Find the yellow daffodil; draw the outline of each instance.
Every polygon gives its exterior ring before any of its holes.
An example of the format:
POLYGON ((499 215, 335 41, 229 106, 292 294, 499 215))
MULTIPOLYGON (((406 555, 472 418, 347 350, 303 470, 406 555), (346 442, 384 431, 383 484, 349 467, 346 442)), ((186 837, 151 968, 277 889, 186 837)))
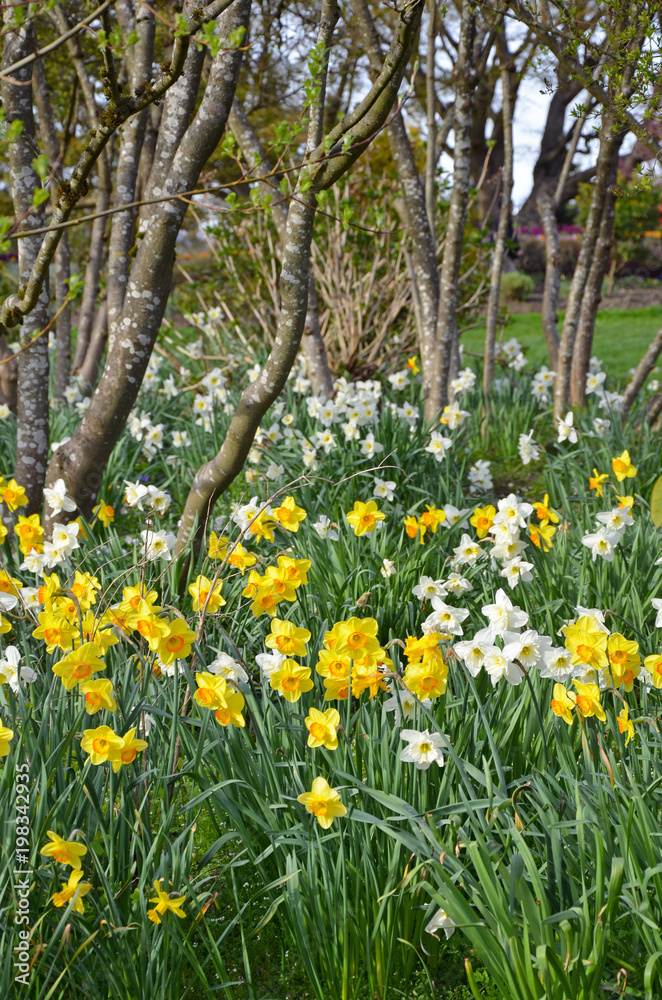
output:
POLYGON ((33 637, 45 640, 47 652, 51 653, 58 647, 66 650, 72 647, 77 630, 73 624, 64 617, 48 612, 43 612, 38 615, 39 626, 32 633, 33 637))
POLYGON ((327 676, 324 681, 325 693, 325 700, 347 700, 349 696, 349 674, 345 677, 327 676))
POLYGON ((81 683, 79 689, 85 700, 85 710, 88 715, 96 714, 102 708, 111 712, 117 711, 117 703, 113 695, 113 685, 111 680, 107 679, 97 679, 88 681, 81 683))
POLYGON ((311 791, 298 796, 297 801, 304 805, 307 811, 315 816, 322 829, 328 829, 336 817, 344 816, 347 810, 340 800, 340 796, 338 792, 330 787, 325 778, 318 777, 313 780, 311 791))
POLYGON ((135 629, 147 642, 149 647, 152 652, 156 652, 159 648, 160 644, 170 633, 170 624, 166 619, 162 619, 156 616, 149 607, 146 602, 140 601, 136 614, 135 629))
POLYGON ((26 506, 28 502, 27 496, 24 487, 20 486, 13 477, 9 482, 5 484, 0 494, 0 499, 7 505, 8 509, 12 512, 20 506, 26 506))
POLYGON ((180 618, 176 618, 169 623, 169 633, 162 637, 157 648, 159 658, 164 665, 169 665, 176 660, 185 659, 190 655, 192 644, 196 639, 196 632, 189 629, 185 621, 180 618))
POLYGON ((575 707, 576 695, 572 692, 567 690, 563 684, 555 683, 551 703, 551 707, 554 714, 563 719, 570 726, 573 722, 573 711, 575 707))
POLYGON ((638 652, 638 643, 628 640, 619 633, 614 633, 609 636, 607 650, 609 662, 603 671, 605 679, 608 683, 613 683, 616 688, 624 683, 626 691, 631 691, 633 687, 633 681, 639 675, 641 658, 638 652))
POLYGON ((217 721, 220 725, 226 726, 231 725, 237 728, 245 728, 245 721, 242 714, 245 704, 245 699, 241 693, 228 686, 225 692, 225 705, 216 709, 214 714, 217 721))
MULTIPOLYGON (((403 520, 408 537, 412 538, 416 538, 420 529, 419 523, 416 517, 412 515, 408 515, 403 520)), ((421 544, 423 544, 423 540, 421 537, 421 544)))
POLYGON ((311 561, 308 559, 298 559, 288 556, 279 556, 277 560, 278 567, 286 571, 289 579, 296 587, 307 584, 307 574, 311 566, 311 561))
POLYGON ((252 521, 249 528, 250 533, 259 540, 265 538, 269 541, 274 542, 274 529, 278 523, 268 514, 266 510, 262 510, 252 521))
POLYGON ((552 547, 552 539, 557 529, 546 520, 542 520, 539 525, 529 524, 529 535, 533 544, 544 552, 550 551, 552 547))
POLYGON ((81 749, 88 754, 92 764, 96 766, 104 763, 111 758, 112 753, 121 751, 124 741, 109 726, 102 726, 95 729, 84 729, 84 736, 81 742, 81 749))
POLYGON ((165 913, 170 912, 180 918, 185 918, 186 915, 183 909, 183 905, 185 901, 185 896, 171 896, 161 889, 161 879, 153 881, 156 896, 149 899, 149 903, 156 903, 155 907, 147 910, 147 916, 153 923, 161 924, 161 918, 165 913))
POLYGON ((355 616, 345 621, 336 624, 337 631, 333 648, 338 655, 346 655, 354 659, 359 659, 366 655, 375 654, 380 648, 379 641, 376 636, 378 627, 377 621, 373 618, 360 619, 355 616))
POLYGON ((44 531, 40 523, 39 515, 36 513, 26 517, 19 515, 14 530, 19 539, 19 547, 21 552, 26 555, 33 550, 41 552, 44 535, 44 531))
POLYGON ((535 516, 541 521, 549 521, 553 523, 559 523, 559 517, 553 509, 549 505, 549 495, 545 494, 542 501, 533 502, 535 516))
POLYGON ((257 562, 257 557, 252 553, 244 549, 240 542, 234 548, 228 557, 228 563, 239 570, 243 576, 247 568, 252 566, 257 562))
POLYGON ((435 533, 440 524, 446 520, 446 515, 443 509, 438 509, 431 505, 426 504, 426 511, 419 517, 418 521, 421 532, 421 542, 424 534, 428 529, 433 535, 435 533))
POLYGON ((609 479, 609 475, 607 473, 603 474, 599 474, 596 468, 593 468, 593 477, 589 477, 589 490, 596 490, 596 495, 599 499, 603 494, 603 484, 609 479))
POLYGON ((135 727, 127 731, 121 739, 121 746, 113 748, 108 758, 110 761, 114 772, 117 773, 122 766, 130 764, 135 758, 138 752, 144 751, 148 745, 147 741, 135 738, 135 727))
POLYGON ((427 660, 423 659, 421 662, 409 664, 403 676, 403 684, 422 701, 427 698, 434 699, 439 697, 445 693, 447 684, 448 668, 443 659, 427 660))
POLYGON ((629 509, 630 514, 632 514, 632 508, 634 504, 634 498, 632 495, 628 495, 622 496, 616 495, 615 498, 617 500, 617 504, 620 509, 627 508, 629 509))
POLYGON ((269 583, 259 587, 251 605, 251 612, 256 617, 266 613, 272 617, 276 615, 277 604, 283 599, 274 591, 273 582, 269 581, 269 583))
POLYGON ((662 689, 662 654, 654 654, 645 658, 644 663, 645 667, 650 674, 653 686, 657 689, 662 689))
POLYGON ((73 899, 73 911, 80 913, 84 913, 84 907, 82 899, 93 887, 90 883, 80 882, 83 876, 83 872, 81 868, 76 868, 70 874, 67 883, 62 887, 60 891, 52 894, 51 898, 54 905, 59 908, 65 906, 73 899))
POLYGON ((123 587, 122 595, 123 599, 119 607, 124 611, 125 610, 136 612, 157 614, 161 609, 157 604, 158 598, 158 592, 154 590, 146 590, 143 585, 123 587))
POLYGON ((407 366, 414 375, 418 374, 420 370, 418 363, 418 356, 417 355, 410 357, 407 361, 407 366))
POLYGON ((209 558, 214 559, 225 559, 229 546, 229 538, 226 536, 219 536, 214 532, 212 532, 209 539, 208 554, 209 558))
POLYGON ((604 723, 606 720, 606 715, 600 703, 600 692, 597 684, 585 683, 575 680, 573 682, 577 692, 575 701, 577 709, 584 718, 594 716, 604 723))
POLYGON ((265 570, 264 582, 271 585, 274 593, 282 600, 286 600, 291 602, 296 599, 297 581, 290 578, 287 568, 283 567, 270 566, 265 570))
POLYGON ((96 515, 103 525, 107 528, 114 521, 115 515, 114 509, 111 505, 100 499, 99 503, 93 508, 92 513, 96 515))
POLYGON ((89 610, 97 601, 97 592, 101 590, 101 585, 98 579, 90 574, 76 571, 74 581, 70 588, 72 594, 73 594, 82 610, 89 610))
POLYGON ((51 857, 56 861, 62 864, 68 865, 75 869, 81 869, 81 857, 85 855, 88 849, 85 845, 72 841, 68 841, 62 838, 54 831, 48 830, 47 833, 50 843, 48 843, 40 850, 40 854, 47 857, 51 857))
POLYGON ((10 743, 14 735, 14 731, 2 724, 2 720, 0 718, 0 757, 7 756, 10 751, 10 743))
POLYGON ((329 750, 336 750, 338 745, 337 728, 340 723, 340 715, 336 709, 330 708, 323 712, 311 707, 309 714, 305 719, 305 724, 309 732, 307 744, 310 748, 324 747, 329 750))
POLYGON ((293 703, 299 700, 302 694, 312 689, 314 685, 311 679, 311 672, 309 668, 302 666, 290 659, 284 659, 279 668, 271 673, 269 680, 272 689, 278 691, 288 702, 293 703))
POLYGON ((627 734, 625 745, 627 746, 630 741, 634 736, 634 726, 632 721, 629 717, 629 711, 627 705, 618 713, 617 722, 620 734, 627 734))
POLYGON ((289 496, 285 498, 280 506, 274 509, 272 513, 282 528, 294 532, 298 531, 299 525, 307 516, 306 511, 302 508, 297 506, 293 497, 289 496))
POLYGON ((361 536, 367 533, 372 533, 375 529, 378 522, 385 520, 386 515, 378 509, 376 502, 371 500, 366 503, 359 501, 355 502, 353 510, 349 512, 345 515, 347 520, 352 527, 356 536, 361 536))
POLYGON ((221 595, 221 591, 223 586, 223 581, 218 581, 214 584, 205 575, 199 575, 192 584, 188 587, 189 592, 193 598, 193 610, 197 612, 204 609, 207 613, 212 614, 227 603, 221 595))
POLYGON ((496 512, 496 508, 490 504, 483 507, 476 507, 469 522, 476 530, 477 535, 479 539, 484 538, 487 534, 493 523, 496 512))
POLYGON ((271 624, 271 631, 264 642, 267 648, 276 649, 287 656, 306 656, 306 645, 311 637, 311 632, 307 629, 298 627, 289 621, 282 621, 275 617, 271 624))
POLYGON ((76 650, 72 651, 52 666, 53 673, 60 678, 66 690, 71 690, 77 684, 91 680, 94 673, 105 669, 106 665, 99 655, 102 650, 94 643, 85 643, 76 650))
POLYGON ((217 709, 226 707, 226 701, 227 683, 226 679, 218 675, 206 672, 196 672, 196 682, 198 686, 196 691, 193 696, 196 703, 201 707, 207 708, 214 711, 217 709))
POLYGON ((345 655, 338 655, 335 651, 327 649, 321 649, 318 655, 318 661, 316 665, 316 671, 321 677, 348 678, 350 671, 352 662, 350 657, 345 655))
POLYGON ((380 690, 387 690, 384 674, 382 670, 377 668, 376 664, 360 664, 355 661, 351 676, 352 684, 352 694, 358 698, 365 691, 369 691, 369 698, 374 698, 380 690))
POLYGON ((595 669, 605 667, 608 663, 606 652, 608 635, 599 626, 597 620, 589 616, 582 616, 574 624, 565 626, 561 630, 565 637, 565 646, 571 653, 571 661, 572 665, 584 664, 595 669))
POLYGON ((623 482, 624 479, 636 477, 637 469, 631 462, 628 450, 624 450, 621 455, 612 459, 612 469, 619 483, 623 482))
POLYGON ((14 596, 18 596, 19 592, 23 585, 21 582, 12 577, 4 570, 0 570, 0 592, 10 594, 14 596))

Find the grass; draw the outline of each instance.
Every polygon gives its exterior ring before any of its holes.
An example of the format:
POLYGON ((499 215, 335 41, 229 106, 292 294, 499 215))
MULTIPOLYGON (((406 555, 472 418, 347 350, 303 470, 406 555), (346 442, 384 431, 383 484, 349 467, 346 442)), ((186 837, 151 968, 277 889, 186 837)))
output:
MULTIPOLYGON (((598 312, 593 347, 593 353, 601 359, 612 377, 624 381, 630 368, 636 365, 648 347, 653 337, 662 324, 662 307, 651 306, 646 308, 625 310, 602 310, 598 312)), ((523 345, 528 361, 536 368, 543 364, 549 364, 539 313, 511 314, 503 332, 504 341, 514 337, 523 345)), ((484 325, 465 332, 462 336, 462 344, 467 351, 482 354, 484 339, 484 325)), ((562 327, 563 313, 559 313, 559 327, 562 327)))

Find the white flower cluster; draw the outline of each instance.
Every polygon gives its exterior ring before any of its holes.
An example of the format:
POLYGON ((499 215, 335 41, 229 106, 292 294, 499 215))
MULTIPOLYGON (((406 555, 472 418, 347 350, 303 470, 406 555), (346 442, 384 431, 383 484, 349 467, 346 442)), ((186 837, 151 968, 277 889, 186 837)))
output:
POLYGON ((627 527, 634 525, 634 520, 631 515, 629 506, 619 506, 609 511, 597 513, 596 518, 599 523, 595 532, 585 534, 582 539, 582 544, 591 549, 593 562, 599 556, 605 560, 611 562, 619 542, 627 527))
POLYGON ((143 411, 140 416, 132 412, 128 418, 127 425, 130 435, 137 441, 142 441, 145 454, 148 458, 152 458, 164 447, 164 423, 153 424, 150 416, 143 411))
POLYGON ((473 489, 487 493, 493 489, 493 479, 491 473, 490 462, 485 460, 478 460, 470 467, 468 477, 470 485, 473 489))
POLYGON ((522 464, 527 465, 538 460, 540 456, 540 452, 539 445, 533 439, 533 428, 526 434, 520 433, 518 443, 518 450, 522 464))
POLYGON ((124 480, 125 487, 124 502, 128 507, 143 511, 146 507, 160 515, 166 514, 172 502, 172 498, 168 492, 153 485, 148 485, 138 482, 132 482, 124 480))
POLYGON ((516 338, 512 338, 504 344, 495 344, 495 357, 506 361, 509 368, 517 372, 522 371, 526 365, 526 360, 521 345, 516 338))
POLYGON ((555 376, 555 372, 549 370, 547 366, 543 366, 539 371, 534 374, 531 386, 531 393, 541 407, 547 406, 551 401, 551 395, 553 388, 555 376))

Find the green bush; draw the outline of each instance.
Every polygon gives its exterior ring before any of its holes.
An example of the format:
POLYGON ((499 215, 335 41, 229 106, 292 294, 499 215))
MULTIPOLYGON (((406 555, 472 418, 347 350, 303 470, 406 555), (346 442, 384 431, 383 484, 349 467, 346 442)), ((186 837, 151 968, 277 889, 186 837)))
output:
POLYGON ((534 280, 530 275, 519 271, 504 273, 501 280, 501 295, 504 300, 509 302, 516 301, 525 301, 534 289, 534 280))

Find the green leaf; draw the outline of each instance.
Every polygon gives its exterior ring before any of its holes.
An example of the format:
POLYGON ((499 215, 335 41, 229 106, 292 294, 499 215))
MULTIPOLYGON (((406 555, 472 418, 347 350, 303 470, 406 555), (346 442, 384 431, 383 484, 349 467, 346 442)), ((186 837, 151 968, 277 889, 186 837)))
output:
POLYGON ((654 526, 657 528, 662 525, 662 476, 659 476, 653 486, 650 504, 651 518, 654 526))

